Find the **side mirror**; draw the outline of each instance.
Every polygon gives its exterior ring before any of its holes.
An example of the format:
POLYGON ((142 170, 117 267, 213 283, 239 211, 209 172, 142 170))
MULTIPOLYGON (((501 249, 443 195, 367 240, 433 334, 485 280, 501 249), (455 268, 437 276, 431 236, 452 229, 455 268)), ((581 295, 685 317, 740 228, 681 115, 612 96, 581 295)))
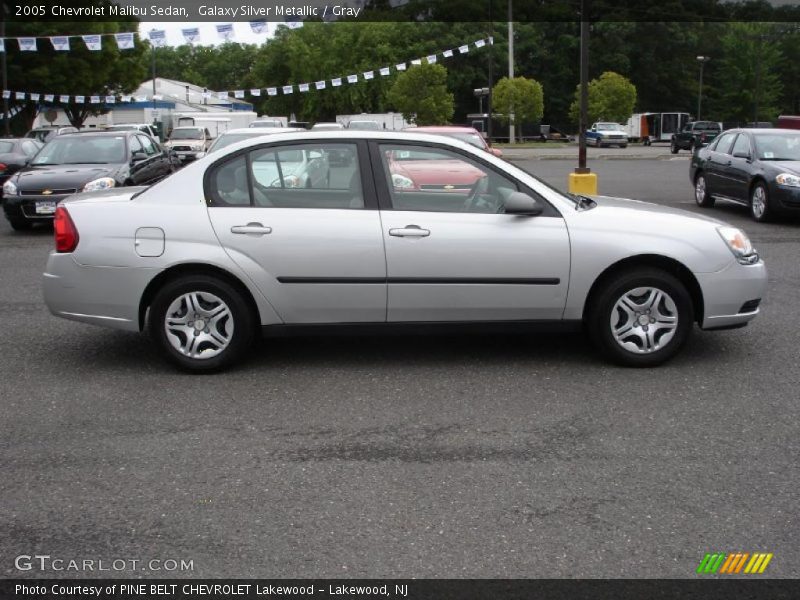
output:
POLYGON ((512 192, 504 202, 504 212, 507 214, 512 214, 524 216, 535 216, 543 213, 543 208, 537 200, 527 194, 520 192, 512 192))
POLYGON ((732 155, 736 158, 742 158, 748 160, 752 159, 751 158, 750 154, 745 152, 736 152, 732 155))
POLYGON ((146 153, 141 151, 137 151, 132 154, 132 162, 135 163, 143 161, 147 159, 148 158, 146 153))
POLYGON ((489 150, 493 156, 500 158, 502 158, 503 154, 502 150, 498 148, 490 148, 489 150))

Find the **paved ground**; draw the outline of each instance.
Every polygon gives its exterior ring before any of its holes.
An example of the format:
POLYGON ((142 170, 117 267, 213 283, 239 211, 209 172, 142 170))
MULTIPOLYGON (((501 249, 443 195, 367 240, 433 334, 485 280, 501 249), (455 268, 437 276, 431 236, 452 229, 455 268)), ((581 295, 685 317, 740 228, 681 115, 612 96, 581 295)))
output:
MULTIPOLYGON (((39 277, 52 239, 48 231, 19 235, 0 223, 0 304, 5 344, 0 361, 0 502, 0 576, 18 576, 13 557, 38 553, 66 559, 193 559, 195 576, 329 577, 682 577, 691 576, 705 551, 768 551, 776 554, 767 573, 780 577, 800 576, 798 508, 800 477, 798 310, 800 224, 752 225, 741 208, 721 207, 712 213, 746 228, 769 263, 770 285, 760 318, 747 330, 695 334, 682 356, 658 370, 630 370, 608 366, 593 353, 580 335, 523 337, 328 339, 284 340, 261 344, 245 366, 222 375, 199 377, 178 374, 155 357, 146 337, 100 329, 51 318, 41 302, 39 277)), ((593 161, 603 194, 631 195, 693 210, 685 160, 593 161)), ((532 160, 519 164, 561 187, 574 162, 532 160)), ((168 572, 124 572, 128 575, 164 575, 168 572)))

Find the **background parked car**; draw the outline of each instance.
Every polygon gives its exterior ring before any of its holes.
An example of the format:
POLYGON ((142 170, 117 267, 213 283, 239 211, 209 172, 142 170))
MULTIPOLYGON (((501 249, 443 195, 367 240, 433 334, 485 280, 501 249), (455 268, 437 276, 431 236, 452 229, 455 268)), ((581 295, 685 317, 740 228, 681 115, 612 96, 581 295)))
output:
POLYGON ((253 128, 283 128, 284 126, 282 122, 278 120, 270 119, 260 119, 254 121, 250 123, 248 127, 253 128))
POLYGON ((672 153, 677 154, 680 149, 693 150, 711 142, 721 133, 722 129, 718 122, 706 121, 694 121, 686 124, 682 130, 672 135, 670 147, 672 153))
POLYGON ((315 131, 319 131, 342 130, 346 128, 340 123, 334 122, 318 122, 312 126, 311 130, 315 131))
POLYGON ((174 171, 168 153, 149 136, 138 132, 93 132, 60 135, 54 138, 38 152, 29 164, 6 181, 3 187, 5 215, 14 230, 28 229, 36 222, 52 221, 58 203, 66 197, 77 192, 103 190, 120 186, 152 184, 174 171))
POLYGON ((239 128, 226 131, 216 138, 206 153, 198 153, 197 158, 201 158, 206 155, 219 150, 237 142, 255 137, 266 136, 278 133, 286 133, 294 131, 305 131, 304 129, 283 127, 279 128, 255 128, 249 127, 247 128, 239 128))
POLYGON ((348 122, 347 128, 353 130, 378 131, 382 130, 381 125, 377 121, 373 120, 352 120, 348 122))
MULTIPOLYGON (((29 138, 4 138, 0 140, 0 187, 15 173, 24 167, 33 157, 42 148, 43 144, 37 140, 29 138)), ((2 192, 0 188, 0 198, 2 198, 2 192)))
POLYGON ((54 137, 68 133, 73 133, 78 132, 78 129, 72 126, 45 126, 41 127, 35 128, 28 132, 25 137, 35 139, 42 143, 45 143, 49 141, 54 137))
POLYGON ((785 214, 800 213, 800 131, 785 129, 738 129, 724 132, 715 142, 696 151, 692 159, 690 169, 690 180, 694 186, 696 203, 702 207, 712 207, 717 199, 728 200, 749 207, 751 217, 757 221, 767 221, 785 214))
POLYGON ((503 157, 502 149, 496 148, 492 148, 487 142, 483 135, 476 129, 472 127, 448 126, 422 126, 424 127, 407 128, 402 131, 413 131, 421 133, 430 133, 443 135, 455 138, 469 143, 498 157, 503 157))
POLYGON ((213 137, 207 128, 190 126, 174 128, 164 146, 169 149, 173 150, 182 162, 187 162, 195 160, 200 153, 206 153, 213 141, 213 137))
POLYGON ((597 147, 616 145, 622 148, 626 148, 629 140, 625 129, 620 123, 604 122, 598 122, 593 124, 591 128, 586 133, 587 144, 597 147))
POLYGON ((160 137, 155 127, 149 124, 141 123, 143 124, 116 124, 108 126, 105 129, 109 131, 139 131, 148 134, 156 141, 160 141, 160 137))

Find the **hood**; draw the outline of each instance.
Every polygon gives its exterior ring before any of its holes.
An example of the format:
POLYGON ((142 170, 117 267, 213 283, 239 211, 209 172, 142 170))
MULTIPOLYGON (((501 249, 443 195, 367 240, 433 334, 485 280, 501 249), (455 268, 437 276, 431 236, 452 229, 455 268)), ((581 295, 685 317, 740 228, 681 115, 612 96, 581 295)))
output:
POLYGON ((695 213, 685 210, 656 204, 638 200, 601 196, 592 198, 597 202, 597 206, 594 210, 599 210, 603 212, 607 210, 623 210, 632 211, 645 216, 650 213, 654 216, 671 216, 687 218, 705 222, 719 226, 728 224, 726 223, 705 215, 695 213))
POLYGON ((773 169, 778 172, 789 172, 793 174, 800 175, 800 161, 770 161, 760 160, 761 164, 770 166, 773 169))
POLYGON ((393 161, 391 165, 391 172, 408 176, 416 185, 433 184, 445 182, 452 184, 471 184, 484 175, 483 171, 472 166, 466 162, 458 160, 404 160, 402 161, 393 161))
POLYGON ((46 189, 81 189, 87 182, 103 177, 113 177, 117 172, 119 167, 115 165, 77 165, 31 166, 19 172, 16 184, 21 191, 32 191, 46 189))
POLYGON ((163 145, 170 148, 174 146, 181 146, 185 145, 192 146, 200 145, 201 146, 205 144, 204 140, 200 139, 174 139, 172 140, 167 140, 163 145))

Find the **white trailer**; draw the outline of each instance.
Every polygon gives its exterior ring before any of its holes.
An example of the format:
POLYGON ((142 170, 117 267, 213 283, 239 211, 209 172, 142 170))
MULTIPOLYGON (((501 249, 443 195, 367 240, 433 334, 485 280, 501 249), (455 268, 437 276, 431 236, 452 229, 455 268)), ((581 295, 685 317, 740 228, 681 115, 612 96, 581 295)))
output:
POLYGON ((366 113, 347 115, 336 115, 336 122, 341 123, 346 128, 351 121, 374 121, 378 123, 383 130, 391 131, 395 131, 415 126, 404 119, 402 113, 391 113, 366 113))
POLYGON ((646 145, 656 142, 669 142, 673 134, 681 130, 687 122, 691 121, 691 117, 688 113, 674 112, 666 112, 664 113, 638 113, 631 116, 626 125, 626 131, 630 141, 641 141, 646 145))
POLYGON ((241 128, 245 128, 258 117, 254 111, 227 111, 225 112, 175 112, 171 114, 170 130, 175 127, 190 126, 195 126, 207 128, 212 134, 215 137, 229 129, 241 128))

